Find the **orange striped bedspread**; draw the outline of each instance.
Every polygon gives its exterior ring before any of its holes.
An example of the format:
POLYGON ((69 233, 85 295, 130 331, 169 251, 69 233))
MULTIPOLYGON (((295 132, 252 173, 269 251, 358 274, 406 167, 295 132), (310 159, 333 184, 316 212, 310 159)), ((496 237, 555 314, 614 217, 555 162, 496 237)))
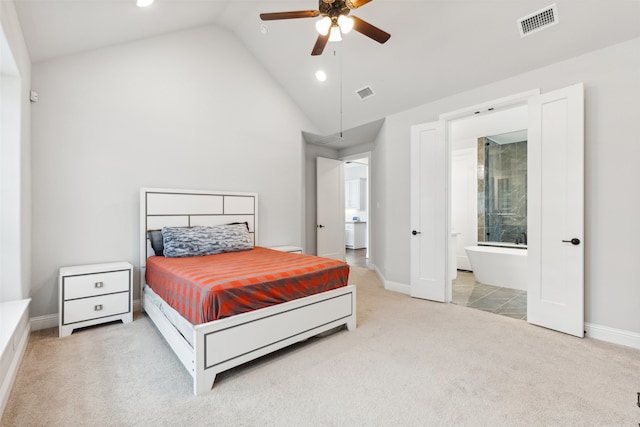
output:
POLYGON ((163 299, 192 324, 199 324, 270 306, 345 286, 348 282, 349 266, 341 261, 321 257, 283 252, 256 246, 253 250, 183 258, 167 258, 160 256, 153 256, 147 259, 145 278, 148 285, 163 299))

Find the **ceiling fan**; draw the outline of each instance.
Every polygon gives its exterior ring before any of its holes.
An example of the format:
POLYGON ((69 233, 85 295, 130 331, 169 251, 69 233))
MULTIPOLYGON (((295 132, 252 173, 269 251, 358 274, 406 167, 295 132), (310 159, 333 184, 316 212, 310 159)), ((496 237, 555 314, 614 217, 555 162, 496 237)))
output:
POLYGON ((373 0, 319 0, 318 10, 311 10, 269 13, 263 13, 259 15, 263 21, 289 19, 304 18, 311 18, 321 16, 324 18, 316 22, 316 28, 320 34, 312 51, 311 56, 321 55, 328 41, 341 41, 341 33, 347 33, 352 29, 382 44, 390 38, 390 34, 355 16, 348 16, 351 10, 356 9, 372 1, 373 0))

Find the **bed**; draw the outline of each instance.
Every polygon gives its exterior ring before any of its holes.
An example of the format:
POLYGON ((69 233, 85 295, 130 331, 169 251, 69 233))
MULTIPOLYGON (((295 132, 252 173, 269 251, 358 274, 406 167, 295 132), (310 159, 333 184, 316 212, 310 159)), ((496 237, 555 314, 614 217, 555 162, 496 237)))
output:
MULTIPOLYGON (((258 196, 254 193, 239 193, 211 191, 142 188, 140 192, 140 276, 142 308, 193 378, 194 395, 211 391, 217 374, 264 355, 343 325, 352 331, 356 326, 356 294, 354 285, 329 283, 336 280, 337 273, 323 273, 308 290, 299 285, 309 279, 296 277, 292 274, 306 269, 296 263, 306 261, 331 267, 329 261, 318 257, 280 252, 259 246, 256 240, 258 220, 258 196), (268 303, 255 302, 235 304, 232 299, 215 296, 222 303, 210 312, 171 307, 160 295, 168 291, 155 284, 153 290, 146 282, 148 265, 151 278, 158 272, 158 264, 168 264, 167 271, 160 273, 164 278, 170 275, 175 259, 156 256, 150 243, 148 230, 158 230, 164 227, 217 227, 225 224, 246 224, 251 241, 255 248, 247 251, 197 257, 187 261, 194 277, 211 282, 217 280, 204 275, 202 263, 208 258, 234 266, 246 261, 254 254, 267 257, 266 261, 257 261, 270 268, 255 267, 245 279, 246 283, 254 283, 254 276, 274 276, 292 290, 295 299, 279 301, 280 295, 275 291, 281 284, 275 283, 268 289, 261 289, 262 294, 267 294, 268 303), (284 264, 282 271, 274 272, 275 259, 282 259, 284 264)), ((231 269, 226 276, 239 275, 231 269)), ((221 271, 220 266, 215 266, 213 271, 221 271)), ((248 294, 237 297, 243 301, 248 294)), ((244 288, 238 285, 236 293, 244 288)), ((167 290, 174 285, 168 283, 167 290)), ((179 291, 186 294, 193 291, 179 291)))

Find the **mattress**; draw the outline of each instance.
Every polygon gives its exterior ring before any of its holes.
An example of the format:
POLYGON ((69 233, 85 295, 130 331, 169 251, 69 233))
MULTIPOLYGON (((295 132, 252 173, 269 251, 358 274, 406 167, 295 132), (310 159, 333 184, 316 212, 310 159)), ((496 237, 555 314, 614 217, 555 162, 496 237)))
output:
POLYGON ((256 247, 252 250, 186 258, 166 258, 157 255, 147 258, 145 278, 149 287, 189 322, 196 325, 285 302, 348 285, 349 266, 341 261, 321 257, 277 251, 261 247, 256 247))

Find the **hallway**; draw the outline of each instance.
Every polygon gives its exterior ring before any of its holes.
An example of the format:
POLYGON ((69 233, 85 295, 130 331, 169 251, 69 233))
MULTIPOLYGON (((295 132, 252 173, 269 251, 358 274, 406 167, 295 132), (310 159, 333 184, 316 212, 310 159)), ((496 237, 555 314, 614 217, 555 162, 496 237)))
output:
POLYGON ((357 249, 352 249, 346 248, 346 262, 350 265, 356 266, 358 267, 369 268, 369 260, 366 256, 367 248, 357 249))

